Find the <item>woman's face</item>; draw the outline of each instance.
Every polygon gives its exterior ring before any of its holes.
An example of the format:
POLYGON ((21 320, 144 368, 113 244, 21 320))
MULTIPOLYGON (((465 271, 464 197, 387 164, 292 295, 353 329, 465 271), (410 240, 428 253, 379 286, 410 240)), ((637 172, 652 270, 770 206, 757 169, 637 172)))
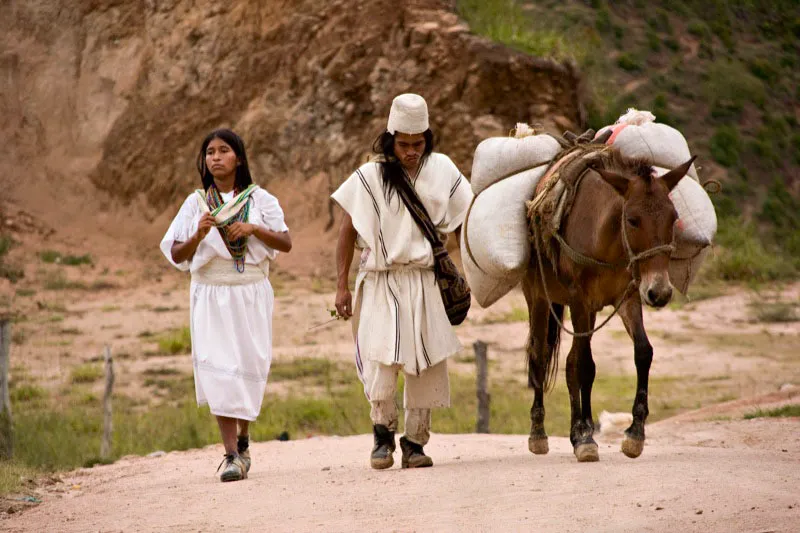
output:
POLYGON ((224 181, 235 177, 236 168, 239 163, 238 159, 232 147, 220 138, 213 138, 206 148, 205 161, 207 167, 216 180, 220 180, 224 181))

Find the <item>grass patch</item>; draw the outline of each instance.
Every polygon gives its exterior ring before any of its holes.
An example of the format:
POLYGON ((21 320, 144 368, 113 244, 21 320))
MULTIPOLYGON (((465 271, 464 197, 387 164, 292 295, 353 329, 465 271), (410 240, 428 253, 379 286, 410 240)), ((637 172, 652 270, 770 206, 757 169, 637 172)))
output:
POLYGON ((162 367, 158 368, 146 369, 143 373, 143 375, 150 376, 171 376, 180 375, 181 373, 178 369, 167 367, 162 367))
POLYGON ((26 465, 15 459, 11 461, 0 461, 0 495, 8 495, 22 492, 29 486, 28 483, 37 477, 42 473, 38 470, 26 465))
POLYGON ((25 383, 19 385, 13 386, 10 391, 10 397, 12 402, 30 402, 45 399, 48 397, 47 391, 41 387, 34 385, 25 383))
POLYGON ((7 279, 13 283, 15 283, 24 277, 24 270, 16 266, 5 263, 6 256, 12 247, 16 244, 10 236, 2 235, 0 238, 0 278, 4 278, 7 279))
POLYGON ((350 372, 345 371, 332 361, 320 358, 301 358, 290 361, 273 361, 269 373, 270 380, 274 382, 289 381, 298 381, 305 385, 323 386, 328 388, 348 383, 350 379, 350 372))
POLYGON ((74 384, 91 383, 96 381, 103 377, 104 373, 103 367, 98 364, 83 364, 72 368, 70 376, 70 381, 74 384))
POLYGON ((87 290, 94 291, 100 291, 119 288, 119 285, 113 282, 109 281, 105 279, 100 279, 92 282, 87 288, 87 290))
POLYGON ((17 345, 23 345, 27 341, 28 335, 28 331, 25 329, 17 327, 19 328, 13 328, 11 338, 12 344, 17 345))
POLYGON ((85 264, 92 265, 93 261, 90 254, 80 255, 82 256, 68 255, 63 255, 59 252, 51 250, 45 250, 39 253, 39 256, 42 262, 50 264, 59 264, 71 266, 76 266, 85 264))
POLYGON ((13 241, 10 237, 6 235, 2 235, 0 238, 0 259, 4 258, 13 245, 13 241))
POLYGON ((800 320, 800 315, 797 310, 799 304, 786 302, 750 302, 748 305, 754 321, 758 322, 773 323, 781 323, 792 322, 800 320))
POLYGON ((152 307, 152 312, 159 313, 171 312, 175 311, 179 311, 182 309, 178 306, 167 307, 165 306, 158 306, 153 308, 152 307))
POLYGON ((162 334, 158 339, 157 342, 160 353, 170 355, 185 354, 191 352, 191 339, 190 330, 187 326, 179 329, 172 330, 162 334))
POLYGON ((516 306, 504 313, 489 315, 480 322, 482 324, 510 323, 515 322, 528 322, 528 311, 526 308, 516 307, 516 306))
POLYGON ((109 312, 113 312, 121 310, 121 306, 111 305, 106 305, 101 308, 101 311, 105 313, 109 312))
POLYGON ((16 290, 16 295, 20 297, 28 297, 32 296, 36 294, 36 291, 33 289, 25 289, 21 288, 16 290))
POLYGON ((62 290, 86 290, 86 284, 80 281, 69 280, 62 272, 55 272, 47 275, 44 281, 44 289, 55 291, 62 290))
POLYGON ((791 259, 775 251, 759 236, 755 226, 739 217, 720 218, 717 241, 720 245, 713 256, 709 258, 702 274, 703 279, 715 279, 727 281, 755 282, 760 283, 791 279, 798 275, 798 267, 791 259))
POLYGON ((474 32, 504 44, 510 47, 536 56, 562 59, 577 54, 576 50, 569 48, 563 35, 556 31, 532 28, 531 22, 519 4, 513 0, 460 0, 457 4, 458 13, 467 21, 474 32))
POLYGON ((758 418, 770 418, 793 417, 800 417, 800 404, 790 404, 778 408, 767 410, 758 409, 754 412, 745 414, 744 419, 748 420, 758 418))
POLYGON ((47 290, 71 290, 94 291, 99 291, 118 288, 118 284, 102 279, 96 280, 87 285, 84 281, 71 280, 61 272, 52 272, 46 275, 44 282, 44 288, 47 290))
POLYGON ((669 308, 674 309, 680 309, 684 307, 688 304, 695 303, 700 301, 712 299, 724 296, 726 292, 726 288, 724 284, 712 281, 705 281, 707 282, 697 283, 691 285, 687 295, 684 295, 677 291, 674 292, 673 298, 669 304, 669 308))

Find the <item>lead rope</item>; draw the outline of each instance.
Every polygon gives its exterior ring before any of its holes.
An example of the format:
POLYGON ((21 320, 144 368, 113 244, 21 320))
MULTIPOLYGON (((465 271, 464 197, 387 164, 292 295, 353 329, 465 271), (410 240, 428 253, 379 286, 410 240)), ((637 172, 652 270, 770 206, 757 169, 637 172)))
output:
POLYGON ((627 298, 629 291, 637 285, 636 279, 632 279, 619 302, 616 306, 612 314, 597 327, 587 332, 577 333, 567 328, 559 318, 554 309, 547 288, 539 244, 539 228, 537 223, 534 238, 534 245, 537 255, 538 268, 551 316, 555 319, 561 330, 576 338, 588 337, 602 328, 615 316, 622 304, 627 298))

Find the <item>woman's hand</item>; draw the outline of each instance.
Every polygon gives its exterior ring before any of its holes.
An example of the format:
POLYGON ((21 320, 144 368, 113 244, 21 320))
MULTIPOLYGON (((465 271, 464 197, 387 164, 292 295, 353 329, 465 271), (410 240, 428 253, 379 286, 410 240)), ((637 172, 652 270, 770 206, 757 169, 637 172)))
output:
POLYGON ((198 228, 196 233, 197 241, 198 243, 204 239, 212 228, 216 225, 215 218, 209 213, 205 213, 201 218, 198 223, 198 228))
POLYGON ((350 290, 346 288, 339 288, 337 291, 335 305, 338 314, 346 320, 352 317, 352 296, 350 290))
POLYGON ((235 222, 227 228, 227 234, 229 239, 234 240, 247 236, 249 236, 253 234, 256 228, 257 227, 253 224, 239 222, 235 222))

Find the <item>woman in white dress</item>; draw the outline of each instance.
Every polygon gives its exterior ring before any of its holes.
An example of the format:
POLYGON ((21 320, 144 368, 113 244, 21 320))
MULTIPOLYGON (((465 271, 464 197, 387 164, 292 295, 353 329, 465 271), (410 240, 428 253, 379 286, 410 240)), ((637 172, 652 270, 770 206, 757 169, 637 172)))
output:
POLYGON ((196 163, 203 187, 187 197, 160 244, 161 251, 176 268, 191 272, 190 305, 190 329, 197 405, 208 404, 218 423, 225 450, 224 467, 220 477, 221 481, 234 481, 246 478, 251 465, 249 446, 249 423, 257 418, 260 411, 271 360, 273 291, 268 278, 270 262, 281 252, 291 251, 292 243, 282 210, 276 198, 252 182, 244 146, 240 137, 227 128, 212 131, 203 141, 196 163))

